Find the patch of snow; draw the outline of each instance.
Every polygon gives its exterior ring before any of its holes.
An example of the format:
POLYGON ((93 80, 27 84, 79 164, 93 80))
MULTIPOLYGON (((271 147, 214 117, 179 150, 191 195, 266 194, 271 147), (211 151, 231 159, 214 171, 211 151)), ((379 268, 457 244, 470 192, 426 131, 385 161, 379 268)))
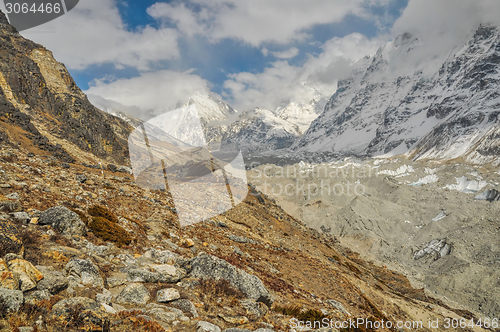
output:
POLYGON ((428 175, 422 178, 421 178, 415 182, 411 183, 410 185, 416 186, 420 186, 423 185, 437 182, 439 179, 439 177, 435 174, 430 174, 432 175, 428 175))
POLYGON ((450 185, 446 185, 444 188, 452 190, 456 190, 465 193, 475 193, 482 189, 483 188, 489 184, 485 181, 468 180, 467 176, 463 176, 461 177, 456 179, 457 184, 450 185))
POLYGON ((445 212, 443 211, 441 211, 436 217, 431 220, 434 221, 438 221, 446 217, 447 216, 445 212))
POLYGON ((398 177, 406 176, 415 171, 413 167, 408 165, 403 165, 398 168, 398 169, 394 171, 390 170, 382 170, 378 172, 379 176, 381 174, 393 176, 398 177))

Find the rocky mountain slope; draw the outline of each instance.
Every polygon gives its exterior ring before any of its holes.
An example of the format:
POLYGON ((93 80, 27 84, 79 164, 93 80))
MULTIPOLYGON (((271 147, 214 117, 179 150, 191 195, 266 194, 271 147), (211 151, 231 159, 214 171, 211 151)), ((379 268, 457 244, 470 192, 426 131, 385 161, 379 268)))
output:
POLYGON ((65 163, 77 160, 95 164, 102 159, 123 164, 128 162, 127 145, 127 138, 132 129, 127 123, 95 108, 77 86, 63 65, 55 60, 51 52, 42 46, 25 39, 9 24, 3 13, 0 13, 0 135, 2 141, 14 141, 36 153, 54 156, 65 163))
POLYGON ((308 130, 293 146, 294 151, 303 153, 328 152, 369 156, 388 154, 393 155, 404 153, 413 159, 448 159, 461 158, 470 162, 498 162, 498 116, 499 112, 498 91, 500 44, 500 31, 497 26, 481 25, 466 44, 455 51, 441 63, 441 58, 423 59, 418 66, 411 63, 416 52, 425 47, 415 35, 404 34, 380 48, 374 57, 361 59, 351 77, 338 83, 337 91, 328 102, 323 113, 314 121, 308 130))
POLYGON ((495 317, 500 309, 500 292, 499 253, 500 229, 498 219, 500 205, 497 199, 500 180, 498 169, 487 166, 474 166, 456 163, 445 164, 413 162, 400 158, 386 159, 349 160, 326 164, 303 164, 280 167, 272 165, 261 166, 249 172, 248 177, 253 184, 276 200, 287 212, 319 231, 324 231, 336 237, 340 242, 368 259, 373 259, 409 276, 413 286, 425 288, 426 294, 439 297, 451 305, 468 309, 488 317, 495 317))

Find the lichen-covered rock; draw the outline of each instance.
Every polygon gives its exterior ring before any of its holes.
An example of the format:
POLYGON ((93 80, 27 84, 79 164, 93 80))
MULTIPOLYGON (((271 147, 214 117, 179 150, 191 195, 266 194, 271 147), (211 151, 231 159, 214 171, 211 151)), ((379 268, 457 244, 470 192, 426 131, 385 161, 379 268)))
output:
POLYGON ((4 212, 9 213, 18 212, 22 211, 22 207, 18 200, 13 200, 7 199, 4 197, 0 197, 0 212, 4 212))
POLYGON ((64 290, 68 287, 68 278, 63 275, 63 273, 56 271, 44 271, 44 277, 37 285, 37 290, 46 290, 55 295, 56 294, 64 290))
POLYGON ((59 231, 62 235, 69 236, 75 235, 82 236, 86 234, 87 229, 84 223, 76 213, 63 206, 56 206, 58 207, 51 208, 44 211, 40 214, 39 223, 41 225, 51 225, 55 229, 59 231))
POLYGON ((203 253, 199 255, 192 259, 190 277, 199 278, 225 279, 234 287, 238 289, 246 295, 247 297, 256 301, 264 303, 269 307, 275 299, 266 288, 259 278, 244 271, 217 257, 203 253))
POLYGON ((18 254, 23 252, 23 245, 19 236, 19 232, 17 228, 13 223, 9 222, 0 222, 0 256, 4 256, 6 254, 10 253, 14 253, 18 254))
POLYGON ((156 297, 157 302, 168 302, 179 299, 180 295, 176 288, 169 288, 167 289, 163 289, 158 291, 156 297))
POLYGON ((44 276, 39 270, 34 267, 31 263, 27 261, 22 259, 17 258, 8 261, 7 266, 14 274, 18 276, 19 283, 19 287, 22 292, 27 291, 36 288, 38 281, 42 280, 44 276))
POLYGON ((86 285, 92 285, 96 286, 103 287, 104 282, 101 276, 100 276, 98 267, 94 263, 88 259, 85 260, 76 258, 72 258, 65 267, 64 271, 64 275, 68 276, 68 280, 70 284, 74 283, 78 284, 79 283, 86 285))
POLYGON ((49 318, 60 324, 68 323, 68 319, 74 319, 71 315, 78 314, 78 320, 81 320, 83 326, 86 330, 95 331, 93 330, 101 331, 104 320, 109 317, 104 308, 93 300, 85 297, 76 297, 64 299, 56 303, 52 308, 49 318))
POLYGON ((196 326, 197 330, 195 331, 200 332, 221 332, 221 330, 218 326, 208 322, 204 321, 199 321, 196 326))
POLYGON ((143 284, 139 283, 132 283, 123 289, 116 299, 116 303, 126 304, 145 305, 150 299, 150 293, 143 284))
POLYGON ((15 290, 19 289, 19 281, 17 276, 12 273, 8 268, 6 264, 4 259, 0 258, 0 287, 6 289, 15 290))
POLYGON ((172 306, 178 308, 184 312, 192 313, 193 318, 197 318, 199 316, 198 314, 195 306, 190 300, 186 299, 180 299, 169 302, 169 306, 172 306))
POLYGON ((31 293, 30 295, 25 297, 25 302, 32 304, 36 304, 43 300, 50 300, 51 296, 50 292, 46 290, 39 290, 31 293))
POLYGON ((267 306, 264 303, 255 301, 250 299, 244 299, 246 300, 241 300, 240 303, 245 310, 246 310, 248 315, 256 319, 263 317, 267 314, 269 310, 267 306))
POLYGON ((18 311, 20 306, 21 306, 24 301, 23 292, 19 290, 13 290, 2 288, 0 288, 0 299, 2 299, 7 308, 8 313, 9 312, 14 312, 18 311))

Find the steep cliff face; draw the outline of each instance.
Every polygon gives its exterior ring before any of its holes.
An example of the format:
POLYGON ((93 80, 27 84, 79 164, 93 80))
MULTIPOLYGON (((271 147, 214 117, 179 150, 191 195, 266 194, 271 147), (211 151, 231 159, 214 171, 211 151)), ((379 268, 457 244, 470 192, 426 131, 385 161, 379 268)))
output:
POLYGON ((418 38, 409 34, 402 35, 381 48, 373 58, 362 59, 352 77, 339 83, 339 88, 326 105, 325 110, 313 123, 308 130, 294 145, 295 151, 312 152, 330 152, 374 156, 388 153, 392 155, 404 153, 414 159, 448 159, 461 158, 473 162, 497 162, 498 138, 495 133, 498 127, 499 102, 498 91, 500 48, 500 32, 497 26, 481 25, 463 48, 458 48, 445 60, 429 58, 422 62, 420 69, 410 63, 415 50, 425 47, 418 38))
POLYGON ((113 160, 119 163, 128 163, 127 138, 132 129, 126 122, 99 110, 90 103, 71 77, 63 64, 56 61, 50 51, 39 45, 22 37, 14 27, 10 26, 3 13, 0 13, 0 127, 4 140, 13 140, 47 154, 51 154, 63 161, 70 162, 81 157, 81 152, 74 151, 66 146, 69 141, 84 152, 104 160, 113 160))

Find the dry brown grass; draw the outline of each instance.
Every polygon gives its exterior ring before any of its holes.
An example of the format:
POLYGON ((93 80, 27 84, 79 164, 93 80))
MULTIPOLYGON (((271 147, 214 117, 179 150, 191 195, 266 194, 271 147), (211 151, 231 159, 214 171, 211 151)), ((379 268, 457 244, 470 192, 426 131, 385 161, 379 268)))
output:
POLYGON ((216 297, 226 297, 243 298, 244 294, 239 290, 232 286, 227 280, 223 279, 209 279, 203 278, 199 280, 199 286, 202 293, 212 295, 216 297))

